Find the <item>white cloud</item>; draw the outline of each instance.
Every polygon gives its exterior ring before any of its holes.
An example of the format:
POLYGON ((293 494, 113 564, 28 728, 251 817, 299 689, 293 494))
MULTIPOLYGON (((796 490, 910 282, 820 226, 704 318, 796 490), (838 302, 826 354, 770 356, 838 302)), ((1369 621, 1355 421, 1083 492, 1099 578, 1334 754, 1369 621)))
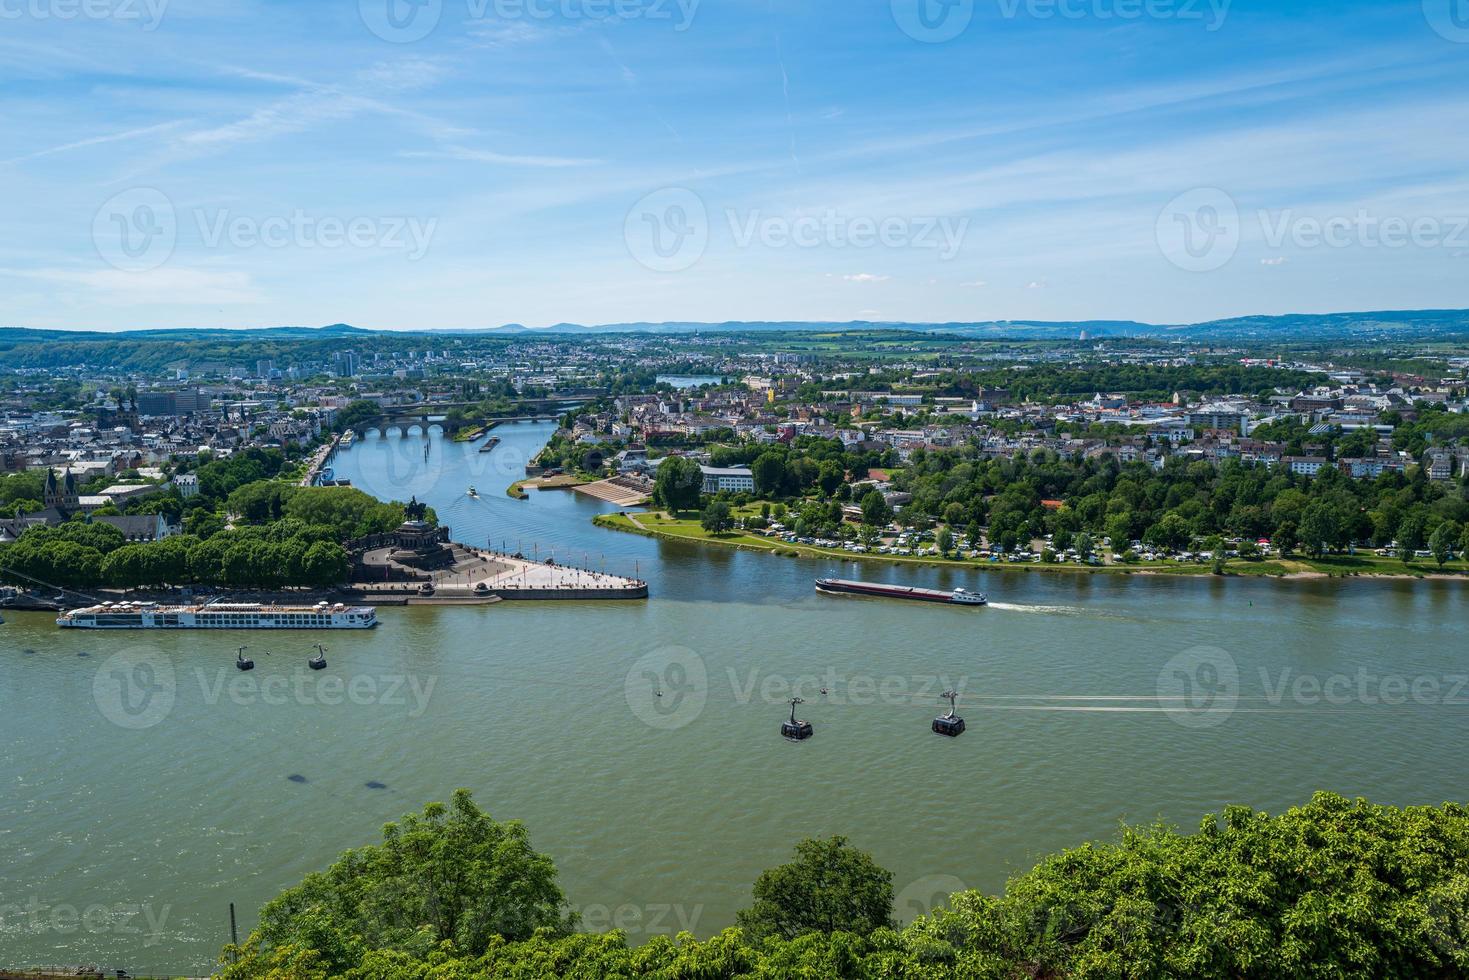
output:
POLYGON ((219 305, 263 302, 265 298, 253 284, 248 274, 235 271, 221 272, 189 268, 166 266, 146 272, 128 272, 112 269, 94 270, 68 269, 0 270, 1 274, 79 287, 93 291, 98 302, 120 305, 219 305))
POLYGON ((975 281, 964 282, 960 284, 962 287, 971 288, 984 288, 989 284, 985 281, 981 280, 973 280, 975 281))
POLYGON ((1287 263, 1288 259, 1283 256, 1268 258, 1262 258, 1259 263, 1264 266, 1281 266, 1287 263))
POLYGON ((885 275, 878 275, 866 273, 859 273, 857 274, 848 274, 841 277, 846 281, 850 282, 869 283, 890 281, 891 276, 885 275))

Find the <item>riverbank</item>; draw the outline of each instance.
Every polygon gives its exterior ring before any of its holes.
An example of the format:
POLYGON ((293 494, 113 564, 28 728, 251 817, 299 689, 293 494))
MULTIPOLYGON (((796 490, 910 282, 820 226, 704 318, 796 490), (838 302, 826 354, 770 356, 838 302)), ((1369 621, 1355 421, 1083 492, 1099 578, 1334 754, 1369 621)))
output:
MULTIPOLYGON (((1010 562, 928 556, 910 556, 863 553, 787 542, 741 531, 716 535, 702 529, 697 518, 675 518, 660 512, 621 512, 595 516, 593 523, 603 528, 668 540, 691 542, 767 553, 787 557, 804 557, 890 564, 935 566, 976 570, 1081 574, 1198 576, 1214 574, 1213 562, 1142 562, 1087 565, 1072 563, 1010 562)), ((1224 576, 1292 579, 1365 578, 1402 578, 1469 581, 1469 565, 1461 560, 1448 563, 1441 569, 1434 563, 1405 564, 1399 559, 1359 554, 1313 559, 1300 556, 1254 561, 1236 558, 1225 561, 1224 576)))

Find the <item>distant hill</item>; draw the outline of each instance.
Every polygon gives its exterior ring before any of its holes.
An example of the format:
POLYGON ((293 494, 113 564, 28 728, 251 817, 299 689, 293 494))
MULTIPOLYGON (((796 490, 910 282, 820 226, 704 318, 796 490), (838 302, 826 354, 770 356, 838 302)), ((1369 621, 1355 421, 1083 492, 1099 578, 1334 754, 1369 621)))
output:
POLYGON ((99 341, 220 340, 235 342, 253 338, 271 341, 351 339, 385 335, 464 336, 628 334, 673 335, 695 333, 783 332, 849 332, 883 330, 936 333, 990 339, 1076 339, 1084 330, 1090 337, 1120 337, 1282 341, 1359 340, 1469 340, 1469 310, 1419 310, 1249 316, 1188 324, 1154 324, 1125 320, 1036 321, 1016 320, 936 323, 888 321, 826 321, 626 322, 589 325, 562 322, 546 328, 533 328, 517 323, 481 328, 374 331, 340 323, 322 327, 167 329, 111 332, 0 328, 0 347, 34 343, 99 341))
POLYGON ((1126 320, 1092 320, 1058 321, 1016 320, 967 322, 829 321, 624 322, 593 325, 561 323, 545 328, 528 328, 520 324, 455 333, 495 333, 576 334, 632 333, 663 335, 691 333, 750 332, 852 332, 879 329, 928 332, 987 338, 1042 339, 1076 338, 1083 330, 1091 337, 1181 337, 1194 340, 1218 339, 1305 340, 1357 338, 1408 339, 1469 339, 1469 310, 1426 310, 1359 312, 1240 317, 1189 324, 1155 324, 1126 320))

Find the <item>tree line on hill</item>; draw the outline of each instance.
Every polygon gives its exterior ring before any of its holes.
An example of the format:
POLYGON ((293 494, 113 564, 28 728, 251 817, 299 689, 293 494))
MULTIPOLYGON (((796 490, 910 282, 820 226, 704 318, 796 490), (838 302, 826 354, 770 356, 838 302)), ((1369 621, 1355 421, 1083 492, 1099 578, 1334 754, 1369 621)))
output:
MULTIPOLYGON (((160 513, 182 524, 182 533, 154 541, 129 543, 120 529, 81 513, 58 525, 29 527, 15 542, 0 548, 0 581, 26 587, 41 585, 68 589, 157 587, 195 585, 235 588, 328 587, 346 582, 351 564, 344 544, 353 539, 394 529, 405 519, 402 503, 385 503, 351 487, 303 487, 275 478, 285 461, 276 450, 249 450, 226 459, 207 462, 198 468, 200 493, 186 501, 174 489, 129 503, 130 513, 160 513)), ((0 482, 0 499, 15 489, 7 484, 15 477, 0 482)))
POLYGON ((1169 458, 1160 470, 1141 462, 1122 464, 1112 456, 1068 461, 1045 449, 1017 458, 988 459, 964 450, 914 453, 909 466, 895 474, 895 486, 912 494, 899 519, 912 523, 940 521, 954 528, 987 526, 990 541, 1011 551, 1047 534, 1088 532, 1099 540, 1108 536, 1119 553, 1134 539, 1163 550, 1186 549, 1194 540, 1220 536, 1270 540, 1286 552, 1298 548, 1315 557, 1360 542, 1383 548, 1394 542, 1406 552, 1421 550, 1431 542, 1437 554, 1469 550, 1469 483, 1429 481, 1420 467, 1410 475, 1388 472, 1374 480, 1350 478, 1329 465, 1314 478, 1233 458, 1219 463, 1169 458))
MULTIPOLYGON (((1159 470, 1144 462, 1122 463, 1112 455, 1068 460, 1045 448, 1012 458, 986 458, 973 446, 941 451, 919 450, 891 476, 893 488, 913 498, 894 513, 881 492, 854 486, 881 457, 845 451, 833 440, 799 439, 791 446, 744 448, 738 461, 752 460, 754 495, 733 495, 736 503, 755 498, 788 503, 801 534, 862 536, 845 525, 844 503, 861 506, 861 523, 870 536, 893 520, 918 529, 939 525, 951 541, 963 534, 973 543, 986 538, 1005 552, 1028 549, 1032 540, 1052 535, 1064 550, 1074 538, 1098 544, 1110 537, 1115 554, 1124 554, 1134 540, 1163 551, 1187 550, 1194 542, 1229 537, 1253 542, 1266 538, 1283 552, 1300 550, 1315 558, 1360 543, 1382 548, 1395 543, 1405 555, 1428 549, 1441 565, 1457 554, 1469 554, 1469 481, 1430 481, 1421 466, 1407 474, 1388 472, 1375 479, 1354 479, 1327 465, 1315 478, 1234 458, 1216 462, 1169 457, 1159 470)), ((704 499, 701 469, 691 460, 672 457, 661 463, 652 493, 655 505, 674 511, 696 510, 704 499)))
POLYGON ((553 861, 534 850, 523 824, 493 820, 461 789, 448 806, 437 802, 384 828, 382 843, 352 850, 267 904, 247 941, 224 949, 217 975, 224 980, 431 980, 591 980, 714 980, 1005 980, 1173 977, 1263 980, 1285 977, 1455 977, 1469 973, 1469 816, 1459 804, 1398 809, 1319 792, 1305 805, 1274 816, 1236 805, 1205 819, 1191 836, 1162 825, 1123 829, 1120 841, 1064 851, 1013 877, 999 896, 966 890, 906 926, 893 922, 893 876, 843 837, 801 841, 792 860, 760 875, 735 926, 702 941, 687 933, 630 946, 623 931, 584 933, 558 884, 553 861))

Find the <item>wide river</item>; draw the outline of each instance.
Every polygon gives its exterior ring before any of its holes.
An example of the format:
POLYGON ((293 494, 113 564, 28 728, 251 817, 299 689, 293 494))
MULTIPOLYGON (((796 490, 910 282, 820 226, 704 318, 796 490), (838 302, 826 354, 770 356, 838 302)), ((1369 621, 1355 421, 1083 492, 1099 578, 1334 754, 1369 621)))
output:
POLYGON ((95 633, 58 630, 48 615, 7 613, 0 648, 0 965, 77 964, 203 974, 229 936, 228 903, 237 903, 243 936, 261 904, 347 848, 376 840, 384 823, 466 786, 494 817, 524 820, 536 847, 555 858, 565 891, 590 928, 625 927, 633 941, 687 927, 701 937, 732 923, 755 878, 804 836, 845 834, 894 872, 900 918, 909 919, 960 886, 994 890, 1049 851, 1114 836, 1119 823, 1163 819, 1187 828, 1231 801, 1279 811, 1324 788, 1403 806, 1469 799, 1469 771, 1457 760, 1469 737, 1469 591, 1456 582, 1234 580, 934 569, 805 560, 664 542, 592 527, 602 504, 566 490, 514 501, 503 492, 552 431, 550 422, 502 426, 494 453, 417 434, 370 437, 336 458, 335 474, 380 497, 427 500, 460 541, 507 546, 649 579, 649 602, 384 608, 372 633, 95 633), (833 574, 988 591, 993 605, 980 609, 816 596, 812 579, 833 574), (958 688, 969 732, 953 741, 929 733, 944 688, 958 688), (794 691, 816 738, 792 745, 777 733, 794 691), (236 646, 249 643, 259 667, 248 676, 231 668, 236 646), (326 643, 330 669, 313 675, 304 664, 314 642, 326 643))

